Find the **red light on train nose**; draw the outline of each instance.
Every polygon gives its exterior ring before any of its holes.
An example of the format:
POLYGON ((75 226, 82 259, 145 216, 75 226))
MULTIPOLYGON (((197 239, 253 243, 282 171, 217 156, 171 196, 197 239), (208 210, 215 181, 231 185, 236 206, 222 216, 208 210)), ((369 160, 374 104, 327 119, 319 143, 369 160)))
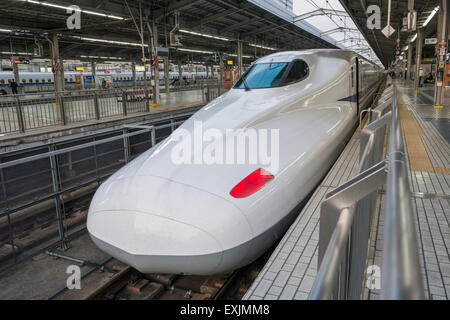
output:
POLYGON ((244 198, 254 193, 260 189, 275 177, 272 174, 266 170, 259 168, 253 172, 236 185, 230 192, 230 195, 236 198, 244 198))

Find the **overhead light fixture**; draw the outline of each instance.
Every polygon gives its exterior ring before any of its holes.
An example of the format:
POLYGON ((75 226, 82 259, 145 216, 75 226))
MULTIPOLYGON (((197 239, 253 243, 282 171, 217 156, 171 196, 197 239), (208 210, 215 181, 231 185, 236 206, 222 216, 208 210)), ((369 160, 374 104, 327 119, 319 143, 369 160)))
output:
POLYGON ((411 43, 414 42, 417 37, 417 32, 410 41, 411 43))
POLYGON ((0 29, 0 32, 4 32, 8 33, 12 31, 13 30, 5 29, 0 29))
POLYGON ((250 43, 249 46, 260 48, 274 51, 278 51, 279 49, 271 47, 260 45, 250 43))
POLYGON ((197 53, 214 54, 214 52, 208 51, 199 50, 193 49, 183 48, 179 48, 176 50, 181 51, 197 53))
POLYGON ((198 36, 210 38, 225 41, 230 41, 232 40, 224 37, 222 37, 213 35, 191 31, 183 29, 180 29, 179 32, 190 34, 198 36))
POLYGON ((99 59, 103 59, 118 60, 122 60, 125 58, 117 57, 113 57, 97 56, 90 56, 92 55, 87 56, 85 55, 81 55, 80 58, 84 58, 99 59))
POLYGON ((33 55, 33 53, 21 52, 1 52, 1 54, 10 55, 33 55))
MULTIPOLYGON (((48 2, 33 0, 22 0, 20 1, 51 7, 66 10, 72 10, 74 9, 70 7, 48 2)), ((120 20, 124 20, 125 18, 118 16, 106 14, 104 13, 96 12, 89 10, 79 9, 81 10, 75 10, 87 14, 101 16, 108 18, 120 20)))
POLYGON ((432 19, 439 10, 441 8, 438 6, 436 6, 430 14, 424 23, 422 27, 425 27, 432 19))
MULTIPOLYGON (((246 55, 242 55, 243 58, 253 58, 253 56, 246 55)), ((228 56, 237 57, 237 55, 235 54, 231 54, 227 53, 228 56)))
MULTIPOLYGON (((141 43, 124 42, 122 41, 109 40, 92 38, 84 37, 80 37, 81 40, 96 42, 106 43, 122 45, 141 46, 143 45, 141 43)), ((146 44, 144 44, 145 48, 149 46, 146 44)))

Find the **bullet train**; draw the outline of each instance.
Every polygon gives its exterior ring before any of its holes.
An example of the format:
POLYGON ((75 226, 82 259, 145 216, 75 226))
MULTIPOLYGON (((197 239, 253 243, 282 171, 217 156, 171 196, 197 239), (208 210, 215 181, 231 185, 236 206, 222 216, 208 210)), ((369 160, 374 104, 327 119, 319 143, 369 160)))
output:
POLYGON ((164 140, 119 170, 100 186, 91 202, 88 215, 87 228, 92 240, 100 249, 144 273, 166 273, 207 275, 228 272, 251 263, 263 253, 281 237, 299 213, 299 205, 314 189, 335 161, 357 124, 359 112, 368 106, 383 76, 380 68, 351 51, 324 49, 282 52, 269 55, 256 60, 231 89, 202 108, 164 140), (250 140, 253 132, 264 132, 279 139, 260 138, 258 148, 266 141, 271 160, 250 159, 255 149, 246 149, 237 143, 224 146, 232 131, 236 139, 250 140), (217 152, 216 162, 196 161, 217 152), (245 161, 230 161, 244 149, 245 161), (176 155, 182 155, 184 162, 180 162, 176 155), (180 143, 186 148, 181 152, 180 143))
MULTIPOLYGON (((19 75, 20 81, 20 85, 25 87, 54 85, 54 76, 52 72, 20 72, 19 75)), ((124 72, 122 73, 100 73, 96 74, 96 79, 97 83, 101 84, 102 80, 105 79, 114 83, 132 83, 132 72, 124 72)), ((92 76, 90 72, 64 72, 64 83, 67 85, 76 85, 76 77, 81 75, 84 80, 87 76, 92 83, 92 76)), ((0 87, 9 87, 14 78, 13 72, 0 72, 0 87)), ((206 79, 207 75, 205 71, 199 72, 197 73, 184 71, 182 74, 183 79, 190 81, 194 79, 206 79)), ((169 82, 179 78, 179 72, 169 72, 169 82)), ((136 81, 139 83, 144 81, 144 77, 143 72, 136 72, 136 81)), ((161 81, 165 80, 165 76, 164 72, 159 72, 159 78, 161 81)), ((150 80, 150 73, 147 74, 147 79, 150 80)), ((209 78, 214 77, 210 73, 209 78)))

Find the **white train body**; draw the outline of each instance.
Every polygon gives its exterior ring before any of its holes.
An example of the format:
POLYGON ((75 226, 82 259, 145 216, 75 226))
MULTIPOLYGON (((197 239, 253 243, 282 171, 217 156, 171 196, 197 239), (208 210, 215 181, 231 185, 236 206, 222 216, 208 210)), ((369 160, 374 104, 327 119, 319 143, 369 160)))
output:
MULTIPOLYGON (((209 128, 218 129, 224 136, 227 129, 242 129, 243 136, 250 129, 279 129, 279 169, 273 173, 274 178, 263 187, 247 197, 235 198, 229 192, 243 179, 263 165, 259 163, 228 165, 224 164, 182 165, 174 164, 171 157, 173 147, 177 145, 173 134, 112 175, 96 192, 89 210, 87 228, 95 244, 107 253, 145 273, 217 274, 241 267, 253 261, 272 245, 287 229, 299 212, 298 206, 321 180, 337 158, 358 120, 357 81, 359 77, 359 108, 364 108, 381 75, 378 68, 349 51, 319 49, 276 53, 257 60, 254 65, 303 60, 310 70, 305 78, 291 84, 276 87, 246 90, 235 87, 204 107, 177 129, 193 132, 195 121, 202 121, 204 132, 209 128)), ((205 145, 194 153, 203 152, 205 145)))

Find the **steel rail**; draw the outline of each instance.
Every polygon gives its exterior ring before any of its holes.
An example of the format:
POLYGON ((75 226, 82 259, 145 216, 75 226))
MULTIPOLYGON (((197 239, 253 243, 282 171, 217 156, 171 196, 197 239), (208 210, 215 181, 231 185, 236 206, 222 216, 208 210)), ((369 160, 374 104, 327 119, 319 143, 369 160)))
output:
POLYGON ((382 287, 381 294, 381 299, 424 299, 424 288, 420 268, 418 242, 414 222, 414 213, 409 186, 408 170, 406 160, 406 153, 401 126, 396 93, 394 89, 392 112, 393 116, 390 130, 389 151, 386 190, 386 202, 384 222, 384 228, 381 282, 382 287))

